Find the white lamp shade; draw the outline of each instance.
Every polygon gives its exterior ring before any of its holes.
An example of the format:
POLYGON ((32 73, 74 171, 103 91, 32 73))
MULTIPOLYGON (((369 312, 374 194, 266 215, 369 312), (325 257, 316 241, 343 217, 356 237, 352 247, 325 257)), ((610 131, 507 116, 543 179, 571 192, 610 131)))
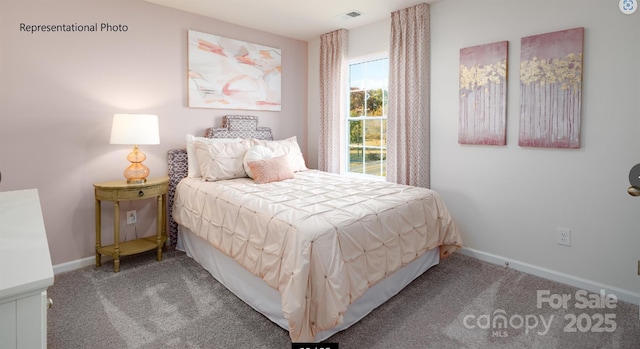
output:
POLYGON ((110 142, 112 144, 131 144, 135 145, 146 144, 159 144, 159 136, 158 119, 157 115, 147 114, 114 114, 113 119, 110 142))

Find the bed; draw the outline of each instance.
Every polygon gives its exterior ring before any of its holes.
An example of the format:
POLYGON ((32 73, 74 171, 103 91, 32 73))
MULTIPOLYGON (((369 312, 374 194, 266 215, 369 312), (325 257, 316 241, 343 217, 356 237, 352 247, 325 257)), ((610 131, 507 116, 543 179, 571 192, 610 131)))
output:
POLYGON ((461 246, 462 242, 456 225, 438 194, 428 189, 394 184, 383 181, 348 177, 307 169, 295 137, 274 142, 270 128, 259 127, 256 116, 224 116, 222 128, 208 128, 205 137, 188 136, 187 149, 171 149, 168 154, 170 183, 169 194, 169 242, 192 257, 238 297, 289 332, 292 342, 319 342, 350 326, 396 294, 417 277, 461 246))

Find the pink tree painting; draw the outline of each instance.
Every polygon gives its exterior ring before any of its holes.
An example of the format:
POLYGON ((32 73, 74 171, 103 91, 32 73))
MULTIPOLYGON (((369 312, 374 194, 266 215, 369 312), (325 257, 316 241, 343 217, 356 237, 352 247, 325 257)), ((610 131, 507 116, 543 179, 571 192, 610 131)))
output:
POLYGON ((520 86, 521 84, 519 146, 562 148, 580 148, 581 89, 584 27, 572 29, 521 38, 520 86))
POLYGON ((460 76, 459 99, 459 144, 500 145, 506 145, 506 92, 508 41, 494 43, 460 49, 460 76))

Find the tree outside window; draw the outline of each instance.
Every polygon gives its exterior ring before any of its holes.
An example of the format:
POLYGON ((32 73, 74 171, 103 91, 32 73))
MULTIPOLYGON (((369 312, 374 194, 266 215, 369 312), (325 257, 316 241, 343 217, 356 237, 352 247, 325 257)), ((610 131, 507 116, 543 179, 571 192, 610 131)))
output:
POLYGON ((388 96, 388 57, 383 59, 371 60, 349 64, 349 115, 347 119, 349 144, 348 149, 348 172, 386 177, 386 123, 388 96))

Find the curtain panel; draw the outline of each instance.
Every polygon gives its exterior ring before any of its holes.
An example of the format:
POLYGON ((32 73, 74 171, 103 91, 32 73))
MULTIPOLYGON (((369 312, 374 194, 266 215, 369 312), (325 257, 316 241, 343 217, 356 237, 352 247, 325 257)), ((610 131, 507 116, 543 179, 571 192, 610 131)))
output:
POLYGON ((430 9, 428 4, 424 3, 392 13, 389 61, 389 107, 387 117, 388 128, 387 133, 387 180, 396 183, 424 187, 430 186, 430 57, 430 9))
POLYGON ((348 42, 348 30, 343 29, 321 35, 320 54, 320 120, 318 166, 319 170, 335 173, 343 172, 346 156, 343 150, 345 146, 345 127, 342 115, 345 109, 344 93, 348 42))

